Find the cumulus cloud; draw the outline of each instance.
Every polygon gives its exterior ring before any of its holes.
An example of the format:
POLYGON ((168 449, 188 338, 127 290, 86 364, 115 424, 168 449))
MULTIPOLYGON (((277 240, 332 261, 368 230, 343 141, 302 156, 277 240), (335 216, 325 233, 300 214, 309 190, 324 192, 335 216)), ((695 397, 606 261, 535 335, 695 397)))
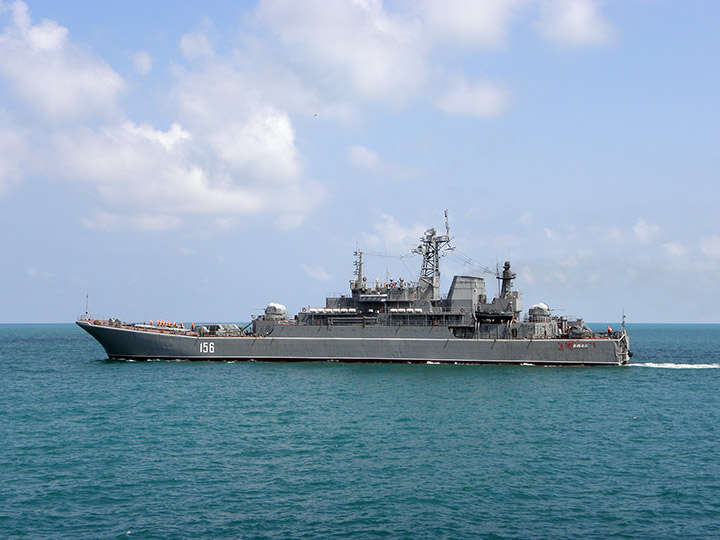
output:
POLYGON ((195 32, 184 34, 181 38, 179 45, 184 58, 189 61, 206 60, 211 59, 214 55, 214 47, 207 33, 211 27, 209 22, 205 21, 202 29, 195 32))
POLYGON ((100 132, 86 129, 70 134, 57 141, 58 155, 56 159, 67 177, 87 182, 96 186, 105 203, 119 209, 130 208, 134 212, 140 209, 171 215, 181 214, 244 213, 259 210, 262 202, 258 193, 233 183, 231 179, 214 179, 204 170, 187 157, 189 134, 176 125, 165 133, 147 126, 127 122, 114 128, 106 128, 100 132))
MULTIPOLYGON (((0 35, 0 76, 16 97, 37 113, 30 137, 18 125, 0 126, 0 192, 18 177, 24 148, 44 148, 33 167, 69 181, 82 181, 96 189, 100 207, 83 221, 88 228, 111 229, 125 221, 140 229, 165 230, 181 226, 187 218, 202 216, 226 224, 225 216, 251 214, 273 209, 278 228, 293 228, 326 197, 323 187, 307 178, 296 140, 296 118, 342 119, 352 119, 365 101, 407 105, 415 99, 429 99, 446 114, 485 117, 504 113, 510 104, 509 91, 486 80, 457 78, 443 92, 434 87, 430 74, 439 72, 434 55, 439 50, 503 45, 511 21, 528 8, 522 0, 451 0, 441 6, 428 0, 414 4, 384 4, 378 0, 307 1, 261 0, 254 13, 254 22, 265 25, 262 32, 245 38, 227 54, 216 52, 209 20, 180 38, 177 49, 186 63, 173 64, 167 106, 171 121, 163 127, 128 119, 120 99, 128 85, 104 60, 71 40, 68 30, 52 20, 33 23, 26 5, 18 1, 7 8, 8 23, 0 35)), ((405 177, 408 170, 385 162, 374 150, 357 144, 348 151, 352 165, 405 177)), ((543 11, 547 20, 563 19, 561 13, 577 13, 568 19, 588 25, 604 20, 590 2, 563 2, 565 11, 543 11)), ((390 244, 408 240, 405 230, 388 216, 382 216, 374 238, 390 244)), ((153 69, 153 57, 141 50, 132 57, 135 71, 142 75, 153 69)), ((422 227, 412 227, 413 244, 422 233, 422 227)))
MULTIPOLYGON (((301 224, 307 213, 325 196, 321 185, 305 178, 290 116, 263 93, 269 80, 252 79, 233 63, 204 62, 186 70, 177 68, 170 104, 177 119, 167 130, 123 118, 118 96, 127 84, 106 63, 86 49, 71 42, 67 29, 49 20, 33 24, 26 4, 16 1, 9 10, 10 22, 0 36, 0 77, 39 114, 29 121, 27 130, 0 113, 0 194, 29 166, 23 159, 26 147, 41 148, 31 166, 35 172, 61 180, 84 183, 95 188, 100 206, 82 221, 85 227, 108 231, 122 226, 143 230, 161 231, 181 227, 187 219, 201 217, 211 222, 228 223, 223 217, 271 211, 277 228, 291 228, 301 224)), ((211 53, 209 41, 202 33, 184 36, 179 43, 184 55, 196 59, 211 53)), ((146 73, 153 67, 150 55, 142 51, 133 56, 136 72, 146 73)))
POLYGON ((86 218, 82 223, 89 228, 110 230, 119 226, 123 219, 133 228, 159 231, 178 228, 186 217, 255 214, 266 209, 274 209, 280 218, 279 227, 290 227, 301 222, 304 211, 316 202, 321 189, 311 183, 287 182, 280 187, 261 181, 248 181, 221 169, 201 168, 200 162, 213 161, 199 155, 192 135, 177 124, 166 131, 157 130, 149 126, 126 122, 121 125, 98 132, 87 129, 65 134, 56 144, 58 151, 56 161, 67 178, 84 181, 96 187, 106 209, 86 218))
POLYGON ((172 101, 183 124, 193 135, 193 152, 213 178, 233 178, 252 194, 259 196, 258 208, 277 210, 276 226, 285 229, 296 227, 303 222, 306 214, 325 198, 325 191, 320 185, 305 178, 301 157, 295 141, 295 130, 289 113, 278 104, 288 105, 286 97, 292 94, 289 106, 295 109, 318 110, 309 105, 314 99, 301 91, 293 92, 298 87, 286 79, 286 73, 266 72, 246 55, 239 52, 231 58, 217 58, 193 68, 177 70, 172 101))
MULTIPOLYGON (((519 0, 450 0, 441 3, 430 0, 389 5, 379 0, 340 0, 330 3, 320 0, 312 0, 300 3, 289 0, 262 0, 256 11, 256 20, 265 25, 276 38, 290 64, 301 71, 308 84, 326 96, 345 96, 351 99, 370 100, 405 105, 426 96, 434 79, 431 75, 442 70, 432 56, 439 50, 461 54, 467 49, 502 46, 505 42, 511 22, 536 9, 534 4, 519 0)), ((555 2, 546 1, 540 4, 538 28, 547 39, 567 45, 580 46, 604 43, 612 39, 615 31, 593 0, 559 0, 555 2)), ((502 114, 509 104, 509 92, 498 85, 485 81, 468 82, 460 79, 437 100, 436 105, 446 113, 456 115, 487 116, 502 114)))
POLYGON ((464 46, 499 46, 505 42, 509 23, 522 3, 516 0, 447 0, 443 2, 438 2, 434 0, 425 0, 419 3, 419 11, 431 36, 441 41, 464 46))
POLYGON ((119 94, 126 88, 123 79, 102 60, 81 47, 70 42, 67 29, 50 20, 44 20, 36 25, 32 23, 27 5, 18 1, 10 6, 11 18, 10 23, 0 35, 0 75, 7 81, 17 97, 22 100, 34 111, 51 120, 63 120, 113 114, 117 111, 119 94))
POLYGON ((437 107, 449 115, 464 115, 482 117, 490 117, 499 115, 507 109, 510 99, 507 91, 498 86, 483 80, 470 83, 462 78, 456 81, 445 94, 440 97, 436 103, 437 107))
POLYGON ((295 145, 295 135, 288 114, 270 108, 254 112, 252 116, 243 121, 235 121, 219 127, 210 138, 210 143, 215 153, 231 167, 248 171, 255 176, 260 176, 270 180, 279 180, 284 181, 298 178, 300 171, 298 151, 295 145))
POLYGON ((205 129, 214 129, 215 125, 231 121, 244 121, 255 111, 265 109, 281 110, 294 117, 317 117, 318 121, 335 120, 348 121, 356 118, 357 108, 343 96, 335 97, 328 93, 322 93, 320 88, 301 71, 287 64, 285 58, 278 58, 271 49, 254 42, 246 48, 235 50, 229 55, 218 55, 200 62, 191 62, 189 67, 178 67, 174 69, 175 85, 171 93, 173 103, 183 121, 205 129))
POLYGON ((641 242, 647 242, 657 235, 660 231, 660 227, 653 223, 648 222, 640 217, 636 222, 633 228, 633 231, 636 239, 641 242))
POLYGON ((603 15, 594 0, 554 0, 541 3, 541 12, 538 26, 541 33, 545 38, 560 45, 575 46, 586 46, 606 44, 614 39, 616 32, 614 28, 603 15))
POLYGON ((145 51, 138 51, 133 57, 133 63, 135 71, 140 75, 144 75, 148 73, 152 68, 152 56, 145 51))
POLYGON ((311 70, 313 79, 328 92, 350 92, 362 98, 385 100, 403 100, 414 93, 428 76, 424 55, 427 46, 422 39, 420 23, 400 14, 388 12, 380 1, 348 1, 327 2, 323 0, 312 0, 300 3, 286 0, 265 0, 258 6, 257 17, 270 28, 295 59, 311 70))

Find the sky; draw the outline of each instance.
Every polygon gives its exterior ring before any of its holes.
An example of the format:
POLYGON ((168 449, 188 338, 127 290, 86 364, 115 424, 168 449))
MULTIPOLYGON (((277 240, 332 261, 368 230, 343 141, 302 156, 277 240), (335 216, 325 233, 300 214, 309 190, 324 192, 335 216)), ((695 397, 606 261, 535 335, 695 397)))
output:
MULTIPOLYGON (((442 260, 442 288, 446 292, 453 274, 472 275, 510 260, 526 307, 544 301, 558 313, 598 322, 618 322, 625 312, 628 322, 720 322, 720 71, 718 67, 720 2, 705 0, 432 0, 401 1, 358 0, 162 1, 0 1, 0 322, 71 322, 84 313, 87 294, 92 316, 128 320, 247 321, 272 301, 285 304, 291 314, 305 306, 322 306, 327 295, 347 293, 356 249, 367 252, 365 276, 416 280, 421 259, 408 256, 428 227, 445 232, 444 211, 448 211, 453 251, 442 260)), ((496 277, 485 273, 489 296, 497 292, 496 277)))

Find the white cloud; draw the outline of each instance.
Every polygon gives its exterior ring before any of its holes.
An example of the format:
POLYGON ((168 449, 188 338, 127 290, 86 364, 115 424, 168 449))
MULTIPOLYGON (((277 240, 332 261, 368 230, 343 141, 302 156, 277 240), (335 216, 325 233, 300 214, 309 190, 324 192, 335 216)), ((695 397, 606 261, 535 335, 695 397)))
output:
POLYGON ((321 266, 311 267, 305 264, 301 264, 302 268, 307 275, 313 279, 320 281, 328 281, 332 279, 332 276, 321 266))
POLYGON ((437 100, 436 105, 447 114, 456 115, 463 115, 483 117, 490 117, 500 115, 508 108, 510 101, 508 92, 502 88, 486 81, 477 81, 471 84, 461 77, 452 85, 448 91, 437 100))
POLYGON ((150 230, 165 230, 181 226, 186 218, 203 216, 219 227, 227 227, 231 216, 269 212, 277 229, 290 229, 302 223, 306 215, 326 196, 322 186, 305 178, 298 150, 295 144, 295 133, 289 114, 271 104, 264 94, 262 81, 247 76, 242 67, 229 62, 215 61, 190 69, 177 69, 172 102, 182 123, 176 122, 166 132, 149 125, 127 121, 97 130, 78 130, 56 137, 58 159, 67 178, 82 180, 97 187, 103 206, 97 215, 84 221, 86 226, 110 230, 125 216, 131 227, 150 230))
POLYGON ((600 45, 608 43, 614 39, 616 31, 599 10, 597 3, 592 0, 554 0, 541 3, 541 12, 538 26, 541 33, 545 38, 561 45, 578 46, 600 45))
POLYGON ((133 57, 133 62, 134 68, 137 73, 141 75, 146 75, 152 68, 152 56, 145 51, 138 51, 133 57))
POLYGON ((193 131, 214 131, 217 126, 232 123, 244 123, 259 111, 311 117, 318 115, 318 120, 351 118, 355 114, 352 106, 320 96, 312 86, 306 85, 299 74, 284 66, 265 51, 253 49, 249 51, 235 51, 227 57, 218 57, 188 69, 180 68, 175 70, 176 81, 172 93, 172 102, 184 124, 193 125, 193 131))
MULTIPOLYGON (((156 131, 149 127, 127 122, 120 126, 105 129, 100 132, 86 129, 66 134, 55 143, 58 150, 57 162, 67 178, 84 181, 96 186, 104 203, 114 208, 117 214, 122 214, 122 209, 127 209, 129 216, 144 212, 170 216, 211 214, 217 212, 236 214, 256 211, 261 208, 261 199, 258 194, 225 180, 210 178, 207 172, 186 157, 186 149, 183 142, 189 138, 178 125, 166 132, 156 131), (170 143, 174 133, 177 140, 170 143)), ((147 222, 154 230, 158 225, 147 222)), ((164 225, 170 221, 163 219, 164 225)))
MULTIPOLYGON (((48 19, 33 26, 26 4, 17 1, 10 9, 11 20, 0 35, 0 78, 40 114, 35 118, 23 118, 27 128, 11 122, 5 113, 0 114, 0 194, 31 167, 34 173, 71 182, 83 182, 96 189, 99 204, 94 213, 82 219, 86 227, 108 231, 122 226, 157 231, 179 228, 190 218, 202 217, 211 223, 229 223, 228 217, 267 212, 278 229, 296 228, 326 194, 318 183, 305 178, 290 116, 282 107, 273 104, 272 97, 300 96, 295 103, 310 99, 291 84, 273 94, 265 90, 281 85, 272 73, 267 78, 256 62, 244 64, 242 56, 232 55, 230 60, 209 61, 212 51, 204 33, 184 36, 180 44, 186 57, 207 59, 193 68, 176 68, 169 110, 179 118, 167 130, 123 118, 117 98, 126 83, 100 59, 71 41, 67 29, 48 19), (27 148, 38 149, 30 165, 24 158, 27 148), (94 127, 82 126, 83 120, 93 120, 94 127)), ((139 74, 152 69, 152 58, 142 50, 133 57, 139 74)))
POLYGON ((686 251, 684 247, 679 241, 674 241, 663 244, 662 246, 668 256, 675 258, 679 258, 685 256, 686 251))
POLYGON ((362 234, 364 244, 370 247, 378 247, 389 248, 395 250, 405 250, 419 244, 421 238, 427 227, 417 224, 405 227, 399 224, 395 218, 386 214, 380 214, 379 219, 371 225, 375 234, 365 233, 362 234))
MULTIPOLYGON (((509 23, 528 6, 520 0, 451 1, 441 6, 429 1, 419 4, 384 4, 378 0, 306 1, 262 0, 255 11, 255 21, 267 25, 261 33, 243 37, 242 44, 228 54, 217 53, 212 42, 212 24, 204 20, 197 31, 183 35, 178 44, 186 65, 174 65, 167 106, 170 128, 129 120, 121 113, 119 99, 127 84, 103 60, 72 41, 68 30, 52 20, 33 24, 26 5, 20 1, 9 7, 12 19, 0 35, 0 78, 44 118, 31 141, 14 126, 0 130, 0 160, 0 186, 0 192, 18 175, 22 147, 42 148, 33 167, 71 181, 82 181, 96 189, 100 201, 96 213, 83 221, 87 226, 111 229, 125 220, 137 228, 164 230, 181 226, 189 218, 201 216, 227 227, 228 217, 270 211, 278 228, 295 228, 325 196, 325 189, 305 176, 303 159, 296 143, 296 117, 352 120, 366 100, 405 104, 432 91, 429 74, 440 72, 434 54, 455 45, 462 47, 499 46, 505 41, 509 23), (73 120, 92 119, 95 127, 80 128, 73 120)), ((434 104, 452 115, 493 116, 508 110, 509 92, 487 81, 458 78, 434 104)), ((406 177, 409 171, 385 161, 374 150, 357 144, 348 150, 353 165, 406 177)), ((406 240, 405 229, 384 215, 374 237, 382 243, 406 240)), ((133 56, 135 70, 142 75, 153 69, 153 58, 143 50, 133 56)), ((413 227, 412 243, 423 233, 423 227, 413 227)))
POLYGON ((710 258, 715 259, 720 259, 720 236, 716 235, 711 236, 701 240, 701 249, 704 255, 710 258))
POLYGON ((659 233, 661 229, 658 225, 648 222, 641 218, 639 218, 633 227, 633 231, 635 236, 638 241, 643 242, 647 242, 659 233))
POLYGON ((505 42, 509 23, 522 3, 516 0, 447 0, 440 2, 433 0, 424 0, 420 5, 421 13, 430 34, 442 41, 469 46, 499 46, 505 42))
POLYGON ((168 152, 172 151, 175 146, 179 144, 191 140, 191 134, 183 129, 179 124, 174 123, 167 132, 156 130, 151 126, 147 124, 142 124, 138 125, 128 121, 124 123, 122 127, 127 133, 158 143, 168 152))
POLYGON ((224 126, 219 126, 210 137, 209 141, 215 153, 231 167, 245 170, 256 176, 262 176, 268 181, 282 181, 298 178, 301 171, 298 152, 294 142, 295 136, 289 117, 283 112, 269 108, 270 109, 255 112, 250 118, 244 121, 227 122, 224 126))
POLYGON ((200 31, 185 34, 182 36, 179 45, 184 58, 189 61, 206 61, 210 59, 214 56, 214 47, 207 33, 211 27, 209 21, 204 21, 203 27, 200 31))
POLYGON ((173 101, 180 117, 193 138, 193 151, 211 176, 235 178, 252 193, 259 197, 258 206, 273 211, 276 226, 283 229, 294 228, 304 221, 305 217, 325 196, 325 191, 320 185, 305 178, 300 153, 295 142, 295 130, 289 114, 282 106, 286 105, 295 110, 303 110, 308 117, 311 111, 329 112, 317 105, 317 98, 283 70, 276 71, 266 68, 263 54, 253 55, 236 51, 231 58, 215 58, 194 68, 177 70, 173 101))
POLYGON ((348 151, 350 162, 353 166, 364 168, 372 171, 377 170, 380 166, 380 158, 376 152, 362 145, 352 145, 348 151))
POLYGON ((260 3, 257 12, 258 18, 271 29, 296 61, 309 71, 315 85, 331 95, 337 92, 345 94, 350 92, 360 97, 388 101, 403 101, 410 95, 414 94, 427 77, 427 70, 424 55, 427 47, 422 38, 420 22, 386 10, 378 0, 327 2, 323 0, 312 0, 301 2, 281 0, 265 0, 260 3))
POLYGON ((16 96, 47 119, 62 120, 112 114, 116 113, 119 94, 125 89, 125 81, 101 59, 93 55, 84 48, 71 43, 68 38, 68 30, 53 21, 45 20, 33 26, 26 3, 17 1, 10 6, 11 22, 0 36, 0 73, 9 83, 16 96))
POLYGON ((55 161, 67 179, 80 180, 96 187, 104 208, 82 222, 86 227, 111 231, 124 223, 135 229, 160 231, 178 228, 186 218, 196 216, 216 219, 220 216, 256 214, 264 210, 272 210, 278 227, 288 228, 301 223, 305 212, 322 197, 322 190, 313 183, 290 180, 281 185, 275 180, 268 182, 264 176, 246 178, 223 172, 223 167, 202 167, 201 163, 214 162, 211 145, 210 156, 199 151, 204 146, 195 141, 188 131, 175 124, 165 133, 148 126, 126 122, 119 126, 98 131, 86 129, 64 134, 55 141, 57 152, 55 161))

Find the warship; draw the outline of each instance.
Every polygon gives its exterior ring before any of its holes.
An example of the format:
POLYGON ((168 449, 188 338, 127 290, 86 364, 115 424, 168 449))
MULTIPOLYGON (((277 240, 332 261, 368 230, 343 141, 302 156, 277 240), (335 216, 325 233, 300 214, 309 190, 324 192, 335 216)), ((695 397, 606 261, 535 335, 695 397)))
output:
POLYGON ((514 273, 509 262, 496 272, 498 295, 491 299, 487 298, 484 278, 473 275, 454 275, 447 295, 440 295, 440 259, 452 249, 446 213, 446 235, 428 228, 414 252, 422 257, 422 267, 417 281, 367 279, 363 270, 363 252, 355 250, 354 277, 350 282, 350 293, 327 297, 323 307, 304 307, 290 319, 283 304, 271 302, 260 316, 253 316, 250 324, 189 324, 160 321, 127 324, 116 318, 105 320, 92 319, 87 312, 75 322, 102 345, 110 359, 146 360, 285 361, 308 361, 477 364, 610 365, 628 364, 631 355, 624 319, 620 331, 593 332, 582 319, 555 315, 546 303, 536 303, 523 315, 521 292, 513 289, 514 273))

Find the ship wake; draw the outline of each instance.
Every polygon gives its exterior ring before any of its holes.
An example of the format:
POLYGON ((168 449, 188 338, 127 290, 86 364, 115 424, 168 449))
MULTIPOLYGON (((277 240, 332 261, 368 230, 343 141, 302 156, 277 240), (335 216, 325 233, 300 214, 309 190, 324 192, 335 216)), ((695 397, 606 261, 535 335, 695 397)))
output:
POLYGON ((713 363, 709 364, 705 363, 701 364, 681 363, 633 363, 629 366, 650 368, 673 369, 720 369, 720 363, 713 363))

